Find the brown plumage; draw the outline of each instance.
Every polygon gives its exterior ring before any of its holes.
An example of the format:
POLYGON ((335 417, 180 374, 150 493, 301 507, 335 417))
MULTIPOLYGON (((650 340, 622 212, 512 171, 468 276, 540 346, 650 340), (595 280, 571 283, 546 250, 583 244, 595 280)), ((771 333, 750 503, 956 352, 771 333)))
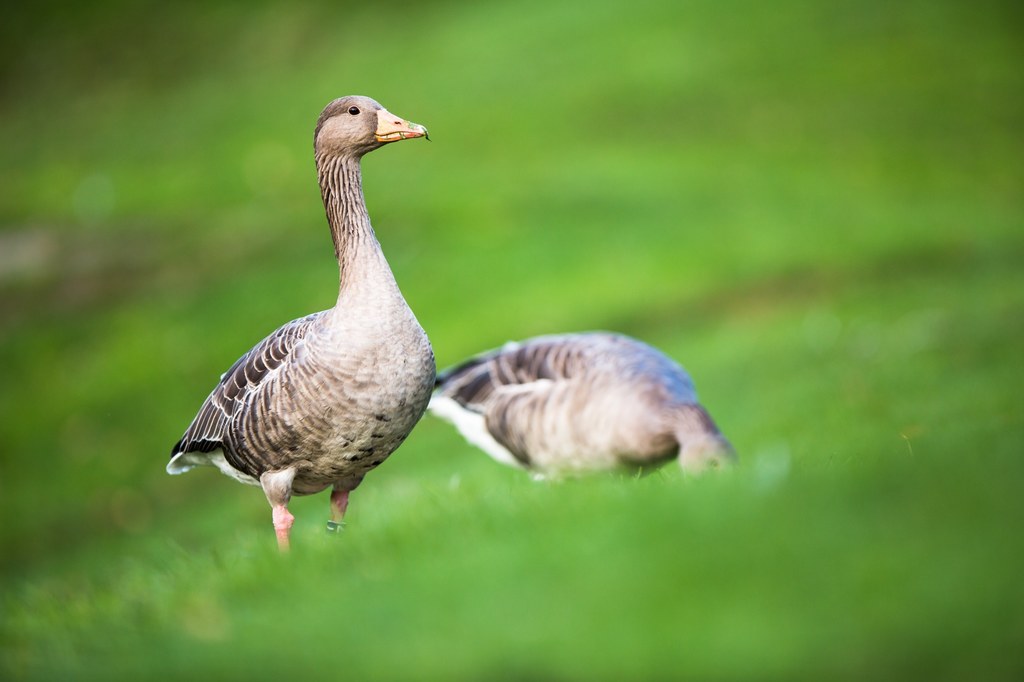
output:
POLYGON ((454 424, 465 437, 500 462, 524 468, 540 475, 563 475, 619 468, 649 468, 677 456, 684 469, 693 472, 731 462, 736 455, 698 400, 691 379, 679 365, 654 348, 626 336, 602 332, 536 337, 479 355, 440 374, 429 410, 454 424))
POLYGON ((436 369, 429 341, 400 292, 371 227, 361 187, 360 158, 389 142, 426 136, 426 129, 393 116, 371 98, 346 96, 330 103, 322 113, 315 128, 314 143, 318 179, 340 269, 338 301, 333 308, 286 323, 247 352, 224 374, 173 451, 166 470, 174 475, 201 465, 212 465, 239 481, 262 486, 269 501, 280 546, 287 549, 293 518, 286 507, 292 494, 312 494, 332 486, 330 529, 340 527, 350 492, 405 439, 426 408, 436 369))

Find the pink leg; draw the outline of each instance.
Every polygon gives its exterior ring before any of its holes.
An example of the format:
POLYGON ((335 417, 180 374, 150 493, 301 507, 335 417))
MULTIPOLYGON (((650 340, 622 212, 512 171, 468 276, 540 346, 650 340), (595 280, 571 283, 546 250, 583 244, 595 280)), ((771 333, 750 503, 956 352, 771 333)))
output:
POLYGON ((291 487, 295 472, 294 468, 290 468, 282 471, 266 472, 260 476, 261 484, 272 508, 273 520, 280 551, 287 551, 289 547, 289 532, 295 517, 288 511, 287 506, 292 491, 291 487))
POLYGON ((349 491, 345 490, 333 489, 331 496, 331 517, 327 525, 329 531, 334 532, 340 531, 344 524, 343 519, 348 505, 349 491))
POLYGON ((290 513, 285 505, 281 504, 273 507, 273 521, 277 537, 279 549, 286 552, 289 548, 289 533, 294 521, 294 516, 290 513))

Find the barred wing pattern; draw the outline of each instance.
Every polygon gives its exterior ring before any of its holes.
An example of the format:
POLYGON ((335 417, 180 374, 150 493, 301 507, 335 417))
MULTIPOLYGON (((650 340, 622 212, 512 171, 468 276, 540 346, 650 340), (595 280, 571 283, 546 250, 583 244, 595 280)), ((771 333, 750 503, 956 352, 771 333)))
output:
POLYGON ((484 412, 495 393, 504 387, 524 386, 540 381, 569 379, 576 373, 581 362, 581 349, 563 337, 551 337, 545 340, 525 345, 512 342, 500 349, 484 353, 439 374, 436 381, 441 393, 461 404, 464 408, 479 412, 484 412))
POLYGON ((228 433, 234 416, 246 403, 259 398, 265 379, 284 362, 324 312, 319 312, 289 322, 268 336, 237 360, 222 376, 220 382, 213 390, 200 409, 195 419, 172 450, 171 458, 190 452, 207 453, 222 449, 229 462, 238 469, 245 470, 239 461, 234 461, 232 449, 227 441, 228 433))

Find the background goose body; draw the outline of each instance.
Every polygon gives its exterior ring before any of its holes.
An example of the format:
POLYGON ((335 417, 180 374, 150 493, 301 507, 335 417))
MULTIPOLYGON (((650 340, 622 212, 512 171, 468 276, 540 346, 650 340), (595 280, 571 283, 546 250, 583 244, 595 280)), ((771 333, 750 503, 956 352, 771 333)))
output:
POLYGON ((434 358, 427 336, 404 300, 372 230, 363 198, 359 161, 362 155, 388 142, 425 136, 425 128, 397 118, 367 97, 346 97, 331 102, 320 116, 314 137, 319 182, 340 268, 339 296, 335 307, 286 323, 245 354, 224 374, 173 451, 166 470, 175 475, 200 465, 212 465, 238 481, 262 486, 272 507, 279 543, 286 548, 292 520, 286 506, 292 494, 310 494, 332 487, 330 527, 336 528, 344 515, 350 492, 405 439, 426 408, 434 382, 434 358))
POLYGON ((694 471, 733 460, 732 449, 698 401, 692 380, 678 364, 652 347, 625 336, 601 332, 537 337, 485 353, 441 373, 429 408, 433 413, 452 422, 469 441, 480 447, 497 460, 542 474, 582 473, 621 467, 637 468, 657 465, 677 456, 683 468, 694 471))

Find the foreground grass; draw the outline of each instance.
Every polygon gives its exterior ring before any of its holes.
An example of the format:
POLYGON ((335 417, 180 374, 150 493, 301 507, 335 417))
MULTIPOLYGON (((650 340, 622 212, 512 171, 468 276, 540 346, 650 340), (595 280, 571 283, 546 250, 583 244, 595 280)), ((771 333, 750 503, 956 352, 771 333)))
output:
MULTIPOLYGON (((1020 661, 1006 649, 1022 634, 1019 614, 1007 608, 1006 595, 1015 592, 1020 544, 1005 527, 975 524, 977 518, 1010 518, 1021 511, 1007 482, 978 496, 977 473, 931 470, 904 463, 889 469, 897 478, 854 477, 840 469, 808 476, 766 456, 731 477, 691 484, 668 474, 640 480, 599 480, 538 487, 522 477, 488 475, 446 484, 399 479, 361 496, 364 511, 341 538, 327 537, 319 527, 299 526, 292 556, 279 557, 266 528, 223 536, 215 549, 200 549, 153 537, 136 544, 133 556, 111 554, 101 575, 35 583, 6 604, 16 636, 7 639, 8 672, 97 678, 214 675, 234 678, 297 674, 325 680, 341 674, 393 679, 652 678, 685 674, 751 678, 887 677, 946 679, 979 676, 990 679, 1019 672, 1020 661)), ((1005 461, 995 461, 990 470, 1006 474, 1005 461)))

